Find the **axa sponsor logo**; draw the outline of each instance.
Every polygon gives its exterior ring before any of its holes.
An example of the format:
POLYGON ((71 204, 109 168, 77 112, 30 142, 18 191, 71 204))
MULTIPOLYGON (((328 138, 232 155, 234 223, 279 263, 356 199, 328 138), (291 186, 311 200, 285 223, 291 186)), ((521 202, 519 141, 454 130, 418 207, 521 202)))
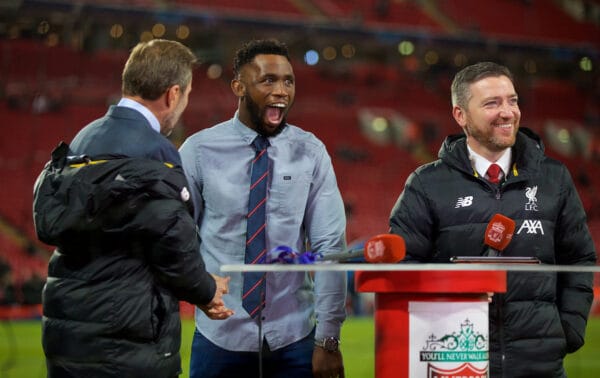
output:
POLYGON ((473 196, 467 196, 463 197, 460 197, 458 198, 456 203, 455 208, 466 207, 468 207, 472 205, 473 201, 473 196))
POLYGON ((537 186, 533 186, 531 187, 527 187, 525 193, 526 198, 527 197, 528 201, 525 205, 525 210, 528 211, 538 211, 537 199, 536 196, 538 187, 537 186))
POLYGON ((516 234, 521 234, 521 232, 525 230, 527 235, 528 234, 538 234, 538 230, 542 235, 544 235, 544 231, 543 226, 541 220, 531 220, 527 219, 525 220, 524 220, 516 234))

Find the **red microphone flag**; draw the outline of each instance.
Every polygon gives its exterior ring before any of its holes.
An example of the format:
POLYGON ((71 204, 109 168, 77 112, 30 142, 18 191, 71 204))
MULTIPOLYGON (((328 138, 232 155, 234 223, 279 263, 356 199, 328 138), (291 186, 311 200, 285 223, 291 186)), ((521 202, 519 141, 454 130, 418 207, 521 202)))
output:
POLYGON ((504 250, 510 242, 514 233, 515 227, 515 221, 501 214, 495 214, 488 224, 485 234, 484 243, 490 247, 498 251, 504 250))
POLYGON ((367 262, 372 263, 396 263, 404 258, 406 254, 406 249, 404 239, 398 235, 392 234, 381 234, 373 237, 366 242, 364 248, 364 257, 367 262))

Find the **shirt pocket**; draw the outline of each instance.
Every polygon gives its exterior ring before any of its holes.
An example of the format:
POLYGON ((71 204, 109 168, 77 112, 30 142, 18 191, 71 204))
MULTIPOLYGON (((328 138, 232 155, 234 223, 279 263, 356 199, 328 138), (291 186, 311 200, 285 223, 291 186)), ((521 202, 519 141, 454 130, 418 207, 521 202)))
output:
POLYGON ((232 217, 247 214, 249 183, 245 184, 239 183, 234 180, 230 180, 226 178, 215 177, 206 178, 202 193, 205 208, 211 213, 219 216, 232 217), (225 184, 220 184, 224 182, 225 184))
POLYGON ((310 172, 301 171, 296 173, 290 172, 280 172, 273 176, 269 193, 269 201, 280 215, 291 216, 300 216, 304 213, 308 200, 311 183, 311 177, 310 172))

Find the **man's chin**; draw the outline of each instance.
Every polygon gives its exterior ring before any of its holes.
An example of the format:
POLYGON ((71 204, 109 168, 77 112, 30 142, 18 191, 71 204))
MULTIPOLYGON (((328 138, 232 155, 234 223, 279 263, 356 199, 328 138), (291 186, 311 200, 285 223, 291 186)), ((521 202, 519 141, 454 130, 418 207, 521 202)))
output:
POLYGON ((278 135, 285 127, 286 125, 285 118, 282 122, 276 125, 262 123, 258 131, 260 134, 268 137, 272 137, 278 135))

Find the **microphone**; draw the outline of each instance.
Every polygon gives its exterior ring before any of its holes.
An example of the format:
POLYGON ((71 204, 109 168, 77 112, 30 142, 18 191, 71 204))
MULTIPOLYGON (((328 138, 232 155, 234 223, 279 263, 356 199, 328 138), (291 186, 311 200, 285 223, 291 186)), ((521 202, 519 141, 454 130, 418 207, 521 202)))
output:
POLYGON ((495 257, 500 255, 502 251, 506 248, 511 241, 515 228, 515 221, 501 214, 497 213, 492 218, 488 224, 485 232, 484 243, 488 248, 485 254, 486 256, 495 257))
POLYGON ((364 257, 367 263, 397 263, 405 257, 406 253, 406 249, 404 240, 401 236, 393 234, 380 234, 371 238, 365 243, 364 248, 357 250, 339 253, 324 255, 317 259, 317 261, 335 261, 342 262, 360 257, 364 257))
POLYGON ((501 214, 495 214, 490 221, 487 226, 484 238, 484 244, 488 247, 483 256, 454 256, 450 258, 450 262, 455 263, 476 263, 529 264, 540 264, 541 262, 537 257, 531 256, 500 256, 501 252, 506 248, 511 241, 515 230, 515 221, 501 214))
POLYGON ((326 255, 309 251, 302 253, 298 253, 292 250, 292 248, 284 245, 273 248, 266 257, 266 263, 297 264, 311 264, 332 261, 342 262, 362 257, 369 263, 396 263, 403 259, 406 253, 404 240, 401 236, 393 234, 381 234, 373 237, 367 241, 362 249, 326 255))

